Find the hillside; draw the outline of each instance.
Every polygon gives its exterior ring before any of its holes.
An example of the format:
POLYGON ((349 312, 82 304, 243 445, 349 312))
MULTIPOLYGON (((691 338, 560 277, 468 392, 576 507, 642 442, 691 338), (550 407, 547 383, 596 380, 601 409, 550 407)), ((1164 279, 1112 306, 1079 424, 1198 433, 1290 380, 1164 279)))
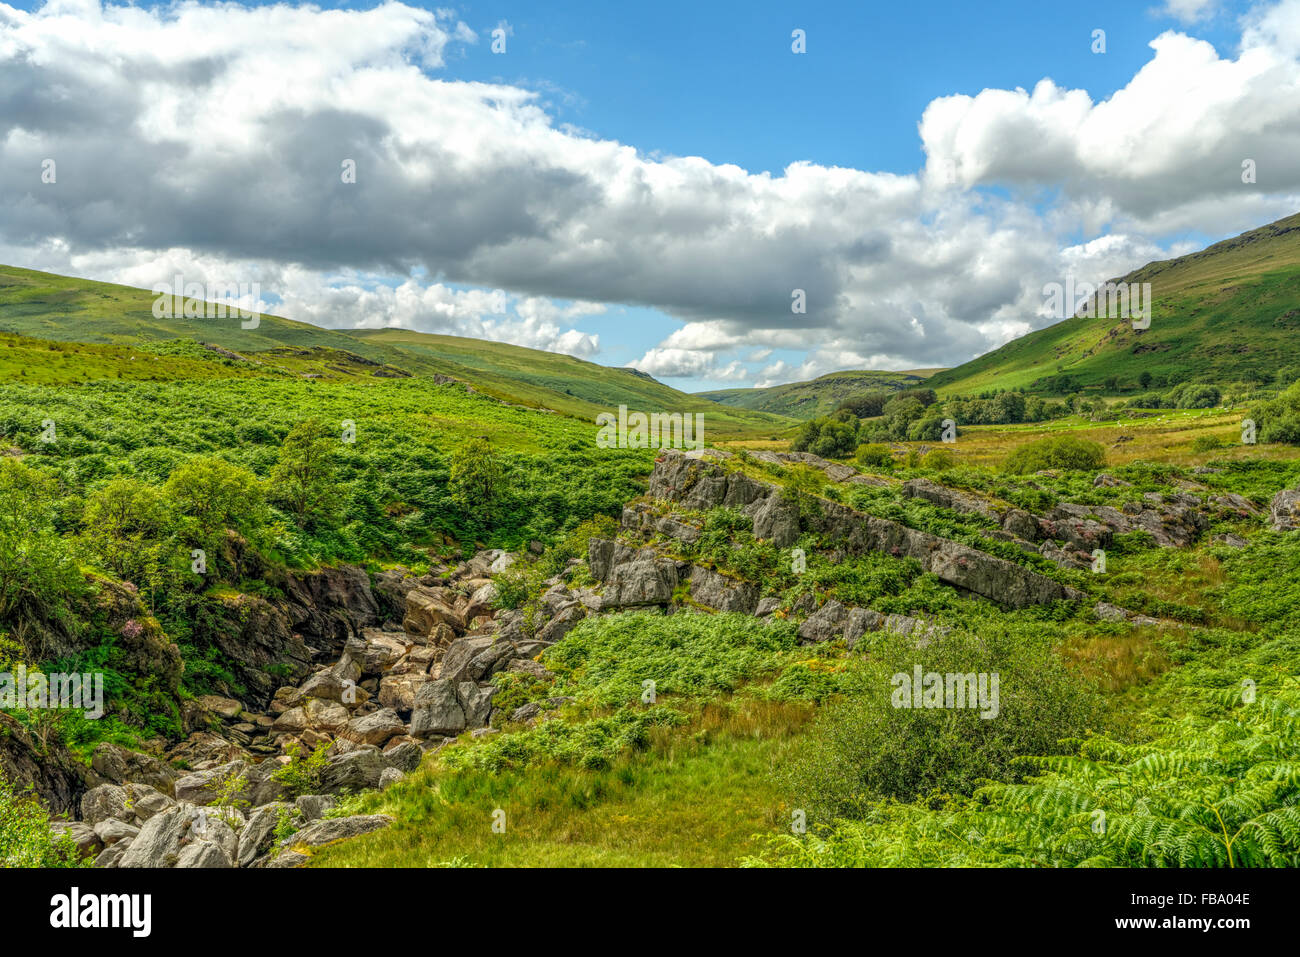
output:
POLYGON ((1100 386, 1113 375, 1122 384, 1135 384, 1144 371, 1171 381, 1270 381, 1279 366, 1294 363, 1300 336, 1300 217, 1299 213, 1187 256, 1148 264, 1114 281, 1151 284, 1153 304, 1150 329, 1134 330, 1130 321, 1076 316, 1013 341, 996 350, 934 377, 927 383, 943 394, 976 393, 991 389, 1033 388, 1043 378, 1069 374, 1081 386, 1100 386))
POLYGON ((697 395, 723 405, 801 419, 827 415, 846 399, 866 392, 900 390, 921 384, 932 370, 921 370, 910 372, 884 372, 863 370, 831 373, 813 380, 757 389, 731 389, 702 392, 697 395))
MULTIPOLYGON (((36 340, 84 343, 91 347, 62 351, 83 361, 68 364, 65 372, 33 368, 34 381, 64 384, 104 378, 174 378, 199 376, 287 373, 325 379, 443 375, 454 377, 493 397, 519 405, 548 409, 588 420, 620 404, 647 411, 704 412, 707 435, 719 437, 777 434, 794 424, 779 415, 720 409, 716 403, 681 392, 633 370, 606 367, 568 356, 496 342, 396 329, 332 330, 272 315, 262 315, 256 329, 244 329, 238 319, 161 319, 153 316, 153 294, 147 290, 11 267, 0 267, 0 333, 26 339, 25 350, 47 348, 36 340), (236 358, 225 357, 225 369, 167 360, 140 373, 128 346, 162 348, 162 343, 195 340, 237 353, 236 358)), ((178 347, 189 360, 224 358, 219 354, 178 347)))

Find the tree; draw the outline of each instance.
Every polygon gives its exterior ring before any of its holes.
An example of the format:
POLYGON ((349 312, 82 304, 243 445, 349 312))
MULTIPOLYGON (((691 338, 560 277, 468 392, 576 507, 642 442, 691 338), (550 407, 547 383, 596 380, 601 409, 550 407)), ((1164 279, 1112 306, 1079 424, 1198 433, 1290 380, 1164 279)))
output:
POLYGON ((42 474, 13 458, 0 458, 0 619, 6 619, 22 605, 28 605, 37 616, 49 617, 65 610, 67 597, 83 591, 83 583, 76 563, 67 544, 53 527, 53 493, 51 482, 42 474))
POLYGON ((450 485, 453 499, 467 510, 478 510, 489 521, 504 491, 505 466, 492 444, 486 437, 479 437, 463 445, 453 453, 450 474, 450 485))
POLYGON ((85 531, 83 538, 89 549, 108 569, 121 578, 153 590, 163 583, 165 541, 170 537, 173 520, 172 512, 160 490, 133 477, 116 477, 88 496, 82 520, 85 531))
POLYGON ((1150 388, 1152 383, 1153 377, 1150 371, 1144 370, 1139 377, 1139 384, 1142 390, 1146 390, 1150 388))
POLYGON ((312 418, 295 425, 282 443, 278 459, 270 475, 269 485, 271 501, 282 505, 295 515, 304 528, 311 529, 335 517, 338 510, 334 453, 339 437, 318 419, 312 418))
MULTIPOLYGON (((264 489, 260 480, 252 472, 214 456, 205 456, 192 459, 174 471, 163 488, 181 517, 178 530, 181 538, 189 545, 201 548, 208 553, 209 565, 221 553, 226 542, 226 531, 231 530, 248 539, 260 539, 267 520, 264 489)), ((237 574, 240 559, 237 553, 232 558, 237 574)))

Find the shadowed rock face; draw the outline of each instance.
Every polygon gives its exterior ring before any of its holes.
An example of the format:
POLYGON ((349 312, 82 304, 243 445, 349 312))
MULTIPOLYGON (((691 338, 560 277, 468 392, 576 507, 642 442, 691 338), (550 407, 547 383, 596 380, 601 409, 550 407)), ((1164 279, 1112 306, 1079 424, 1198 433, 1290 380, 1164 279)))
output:
MULTIPOLYGON (((946 584, 1015 608, 1079 597, 1078 592, 1022 566, 956 542, 862 513, 838 503, 819 500, 821 515, 806 520, 806 529, 825 535, 850 554, 878 552, 915 559, 946 584)), ((754 521, 754 536, 772 541, 777 547, 788 547, 800 534, 798 510, 777 487, 722 468, 702 458, 668 450, 658 460, 649 482, 649 496, 699 510, 726 505, 739 505, 754 521)), ((602 577, 593 566, 593 574, 602 577)))

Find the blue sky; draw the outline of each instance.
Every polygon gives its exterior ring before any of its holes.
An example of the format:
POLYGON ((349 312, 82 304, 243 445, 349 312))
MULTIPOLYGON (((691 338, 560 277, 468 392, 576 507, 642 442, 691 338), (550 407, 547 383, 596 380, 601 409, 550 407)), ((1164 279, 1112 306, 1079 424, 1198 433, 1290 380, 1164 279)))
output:
POLYGON ((0 171, 29 168, 42 155, 95 163, 110 155, 122 170, 86 191, 30 192, 0 211, 0 254, 20 264, 146 286, 182 267, 208 278, 261 276, 269 304, 321 325, 398 324, 566 351, 609 365, 634 364, 685 390, 796 380, 844 367, 899 368, 955 364, 1043 324, 1035 314, 1042 282, 1074 274, 1094 281, 1213 241, 1300 209, 1297 105, 1267 92, 1299 72, 1300 0, 1133 0, 870 3, 496 2, 298 7, 269 22, 257 3, 99 9, 98 0, 20 1, 19 54, 0 51, 0 89, 73 91, 14 114, 23 133, 0 145, 0 171), (307 175, 361 149, 365 203, 340 209, 307 175), (1247 52, 1277 64, 1275 75, 1244 64, 1243 23, 1271 16, 1247 52), (1234 170, 1247 154, 1266 162, 1260 189, 1244 193, 1234 170), (157 71, 158 49, 225 68, 157 71), (477 83, 536 96, 506 103, 480 95, 477 83), (790 289, 809 287, 808 316, 791 318, 790 289), (121 229, 104 230, 86 209, 115 210, 121 229), (493 28, 508 26, 506 54, 491 52, 493 28), (221 230, 179 227, 215 216, 224 216, 221 230), (791 53, 793 29, 806 31, 807 53, 791 53), (158 100, 180 104, 176 117, 152 110, 158 100), (1095 29, 1105 30, 1105 54, 1092 52, 1095 29), (413 173, 411 157, 442 157, 413 173), (396 192, 376 194, 375 170, 396 192), (219 135, 228 153, 206 148, 219 135))

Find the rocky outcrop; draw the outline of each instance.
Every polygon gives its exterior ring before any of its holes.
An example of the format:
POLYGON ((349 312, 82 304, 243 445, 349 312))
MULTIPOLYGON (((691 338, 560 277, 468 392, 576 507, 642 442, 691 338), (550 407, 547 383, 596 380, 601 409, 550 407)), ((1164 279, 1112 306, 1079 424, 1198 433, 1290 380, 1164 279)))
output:
POLYGON ((0 771, 6 780, 17 785, 30 785, 38 799, 55 814, 66 814, 76 808, 83 794, 93 783, 93 777, 81 763, 56 740, 42 746, 16 719, 0 711, 0 771))
MULTIPOLYGON (((648 487, 652 498, 699 510, 738 503, 753 520, 755 536, 782 548, 793 544, 804 530, 834 541, 849 554, 876 552, 915 559, 946 584, 1015 608, 1079 596, 1074 590, 1025 567, 978 550, 904 525, 858 512, 837 502, 818 499, 815 506, 820 513, 801 522, 797 505, 777 487, 725 469, 694 454, 667 451, 658 459, 648 487)), ((593 575, 602 578, 593 565, 593 575)))

